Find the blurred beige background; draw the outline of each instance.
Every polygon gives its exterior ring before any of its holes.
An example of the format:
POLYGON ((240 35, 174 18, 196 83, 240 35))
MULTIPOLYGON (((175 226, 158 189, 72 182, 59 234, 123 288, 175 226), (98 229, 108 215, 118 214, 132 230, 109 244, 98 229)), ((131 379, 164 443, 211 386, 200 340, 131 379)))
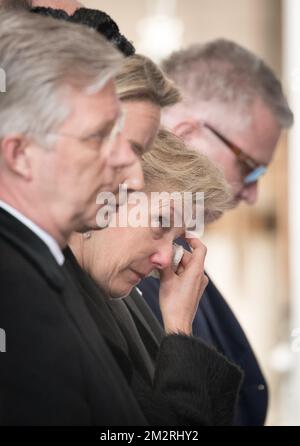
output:
MULTIPOLYGON (((287 138, 283 138, 279 146, 273 165, 261 183, 259 201, 252 209, 243 205, 236 211, 230 212, 220 221, 206 229, 205 242, 208 247, 207 270, 234 309, 252 343, 269 381, 271 395, 267 425, 292 424, 288 407, 293 396, 287 389, 291 364, 290 337, 290 320, 288 245, 288 186, 287 182, 288 160, 287 138)), ((161 56, 179 47, 220 37, 232 39, 259 54, 275 71, 281 78, 283 69, 282 40, 282 2, 278 0, 134 0, 83 0, 86 6, 103 10, 112 16, 118 24, 121 31, 128 39, 132 40, 138 50, 144 52, 158 60, 161 56)))

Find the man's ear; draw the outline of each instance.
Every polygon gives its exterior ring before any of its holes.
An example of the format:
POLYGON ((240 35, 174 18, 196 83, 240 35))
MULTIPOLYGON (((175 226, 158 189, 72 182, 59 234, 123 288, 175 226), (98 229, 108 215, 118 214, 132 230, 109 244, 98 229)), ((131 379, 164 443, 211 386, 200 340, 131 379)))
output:
POLYGON ((2 139, 0 145, 0 151, 2 160, 6 165, 7 169, 13 173, 24 178, 26 180, 30 180, 32 177, 32 164, 29 147, 30 147, 28 140, 23 135, 19 135, 10 135, 2 139))
POLYGON ((186 119, 186 120, 179 122, 172 130, 175 135, 183 139, 191 135, 193 131, 194 131, 199 127, 200 129, 200 126, 198 126, 196 121, 192 119, 186 119))

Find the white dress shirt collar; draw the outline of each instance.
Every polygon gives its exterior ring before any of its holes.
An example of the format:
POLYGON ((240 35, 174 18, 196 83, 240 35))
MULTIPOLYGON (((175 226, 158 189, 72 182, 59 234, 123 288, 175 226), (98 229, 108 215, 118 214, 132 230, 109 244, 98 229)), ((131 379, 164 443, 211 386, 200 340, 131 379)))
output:
POLYGON ((63 265, 65 259, 61 249, 56 241, 52 236, 42 229, 29 219, 20 212, 10 205, 1 200, 0 201, 0 207, 2 208, 26 226, 40 238, 47 246, 57 262, 60 266, 63 265))

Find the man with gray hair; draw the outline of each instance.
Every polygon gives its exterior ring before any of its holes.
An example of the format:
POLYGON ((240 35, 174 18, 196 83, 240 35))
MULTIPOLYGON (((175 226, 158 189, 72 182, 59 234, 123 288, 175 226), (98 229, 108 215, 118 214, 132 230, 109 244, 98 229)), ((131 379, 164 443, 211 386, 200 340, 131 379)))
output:
POLYGON ((165 112, 164 123, 198 150, 207 154, 224 172, 227 180, 232 187, 235 206, 242 200, 252 205, 256 202, 258 181, 271 161, 282 130, 291 126, 293 122, 293 116, 282 90, 281 84, 269 67, 257 56, 233 42, 225 40, 217 40, 204 45, 196 45, 174 54, 164 61, 163 68, 182 90, 183 102, 165 112))
MULTIPOLYGON (((167 75, 174 81, 181 90, 183 98, 182 102, 164 111, 163 123, 196 150, 207 155, 212 161, 222 169, 232 189, 234 207, 243 201, 251 205, 257 201, 258 181, 265 172, 272 159, 282 130, 290 127, 293 123, 293 116, 282 90, 281 84, 272 71, 259 57, 234 42, 222 39, 218 39, 206 44, 198 44, 174 53, 162 63, 162 67, 167 75)), ((241 390, 235 423, 242 425, 263 425, 266 416, 268 395, 267 386, 255 357, 243 331, 231 310, 211 280, 202 298, 193 325, 193 333, 216 347, 231 360, 239 365, 245 371, 245 379, 241 390)), ((151 278, 145 280, 140 287, 147 301, 157 316, 161 320, 158 302, 158 282, 151 278)))
POLYGON ((0 10, 0 67, 6 72, 6 93, 0 93, 0 271, 1 288, 0 311, 0 327, 5 333, 5 352, 1 355, 0 378, 0 425, 133 425, 146 423, 124 378, 99 333, 82 295, 65 268, 63 250, 72 232, 96 225, 96 196, 101 191, 117 191, 116 172, 136 163, 137 157, 120 131, 120 110, 113 79, 122 62, 121 54, 95 31, 79 25, 71 24, 15 10, 11 12, 0 10))

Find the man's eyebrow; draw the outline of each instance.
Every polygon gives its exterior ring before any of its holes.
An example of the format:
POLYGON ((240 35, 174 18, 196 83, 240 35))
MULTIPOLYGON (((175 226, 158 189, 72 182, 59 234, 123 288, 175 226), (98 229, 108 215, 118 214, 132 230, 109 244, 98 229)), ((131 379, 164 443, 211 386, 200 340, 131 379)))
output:
POLYGON ((104 123, 99 124, 92 129, 88 131, 86 131, 86 135, 84 139, 99 135, 103 135, 105 136, 110 132, 111 132, 114 127, 114 126, 118 126, 119 123, 121 128, 123 126, 124 116, 124 112, 120 109, 119 111, 115 116, 104 123))

